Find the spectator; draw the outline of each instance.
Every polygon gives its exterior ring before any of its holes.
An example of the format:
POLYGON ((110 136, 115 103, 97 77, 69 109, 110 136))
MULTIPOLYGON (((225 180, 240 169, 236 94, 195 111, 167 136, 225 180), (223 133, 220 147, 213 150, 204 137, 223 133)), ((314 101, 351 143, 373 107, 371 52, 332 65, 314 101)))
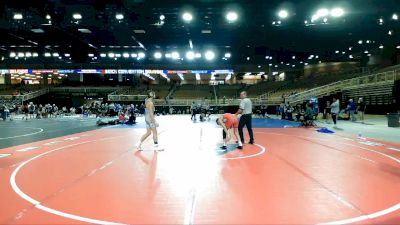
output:
POLYGON ((340 110, 340 103, 338 99, 334 98, 333 97, 333 101, 331 105, 330 106, 331 110, 331 114, 334 125, 335 128, 337 123, 337 118, 339 114, 340 110))
POLYGON ((351 121, 354 122, 356 121, 356 117, 355 115, 357 108, 357 106, 353 99, 350 99, 347 106, 346 110, 349 112, 351 121))

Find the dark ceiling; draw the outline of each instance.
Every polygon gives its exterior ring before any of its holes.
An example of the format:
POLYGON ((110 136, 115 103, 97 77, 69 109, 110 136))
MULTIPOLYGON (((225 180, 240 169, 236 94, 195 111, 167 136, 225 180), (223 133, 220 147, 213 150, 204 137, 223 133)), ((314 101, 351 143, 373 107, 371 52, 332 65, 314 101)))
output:
POLYGON ((371 53, 380 55, 382 51, 395 52, 400 44, 400 20, 392 20, 392 14, 400 12, 400 0, 351 0, 345 1, 291 0, 287 1, 269 0, 242 0, 238 1, 216 0, 195 0, 189 1, 167 0, 116 0, 112 1, 98 0, 34 0, 28 1, 12 0, 3 0, 0 9, 0 55, 4 63, 67 63, 71 62, 88 63, 114 62, 123 63, 153 63, 164 62, 169 59, 156 60, 153 56, 154 52, 159 51, 163 54, 178 51, 183 59, 169 62, 182 65, 196 63, 205 63, 204 57, 191 63, 184 59, 185 52, 190 50, 189 39, 193 44, 193 50, 202 54, 209 49, 216 52, 215 64, 219 65, 242 64, 291 66, 296 65, 300 66, 301 62, 316 63, 320 61, 338 61, 359 60, 371 53), (346 13, 340 18, 328 18, 327 24, 323 24, 321 19, 314 24, 306 26, 305 19, 310 24, 311 16, 320 8, 331 9, 335 7, 342 7, 346 13), (100 57, 102 53, 107 54, 111 52, 116 54, 145 52, 145 59, 100 57), (236 22, 228 23, 224 15, 229 11, 235 11, 240 16, 236 22), (38 52, 38 57, 10 57, 10 53, 38 52), (286 9, 289 13, 289 17, 278 22, 277 12, 281 9, 286 9), (187 23, 182 20, 182 14, 185 10, 193 13, 193 21, 187 23), (82 13, 82 20, 72 20, 73 13, 82 13), (12 19, 15 13, 21 13, 24 19, 18 20, 12 19), (56 57, 44 57, 45 52, 60 54, 56 57), (124 19, 118 21, 115 16, 118 13, 124 14, 124 19), (233 56, 226 60, 222 59, 227 51, 233 56), (160 15, 165 15, 164 24, 161 24, 160 15), (85 34, 77 29, 87 29, 85 34), (383 18, 383 24, 379 24, 379 18, 383 18), (310 55, 318 56, 309 60, 310 55), (358 44, 358 40, 363 40, 363 44, 358 44), (265 58, 272 55, 272 60, 265 58), (350 60, 349 55, 355 56, 350 60), (49 14, 51 19, 46 19, 49 14), (392 35, 387 34, 392 30, 392 35))

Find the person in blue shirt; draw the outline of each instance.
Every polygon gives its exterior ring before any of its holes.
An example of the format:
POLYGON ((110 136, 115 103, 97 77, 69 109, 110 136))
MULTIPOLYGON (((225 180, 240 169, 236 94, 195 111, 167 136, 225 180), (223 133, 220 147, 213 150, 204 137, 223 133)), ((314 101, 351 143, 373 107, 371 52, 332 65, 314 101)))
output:
POLYGON ((349 112, 350 116, 350 120, 353 122, 357 121, 356 120, 356 118, 355 113, 357 109, 357 105, 353 99, 350 99, 348 104, 347 107, 347 111, 349 112))

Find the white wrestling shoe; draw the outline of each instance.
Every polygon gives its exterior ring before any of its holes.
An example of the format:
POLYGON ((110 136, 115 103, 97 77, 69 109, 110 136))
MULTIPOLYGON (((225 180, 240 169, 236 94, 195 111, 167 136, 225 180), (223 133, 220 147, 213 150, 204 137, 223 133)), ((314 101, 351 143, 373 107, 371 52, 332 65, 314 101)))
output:
POLYGON ((135 145, 135 146, 138 152, 139 151, 143 151, 142 146, 141 148, 141 143, 140 142, 135 145))
POLYGON ((154 146, 154 150, 158 152, 160 151, 164 151, 164 148, 159 145, 160 144, 155 144, 154 146))

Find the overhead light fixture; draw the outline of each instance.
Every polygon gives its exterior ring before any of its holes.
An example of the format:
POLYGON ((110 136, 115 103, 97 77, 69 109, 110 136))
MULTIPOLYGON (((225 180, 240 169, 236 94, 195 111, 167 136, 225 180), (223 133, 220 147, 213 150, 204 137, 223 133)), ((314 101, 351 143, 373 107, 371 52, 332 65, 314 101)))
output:
POLYGON ((296 56, 292 56, 292 59, 296 59, 296 56))
POLYGON ((124 19, 124 15, 120 13, 117 13, 119 14, 115 14, 117 15, 115 16, 117 20, 121 20, 124 19))
POLYGON ((181 58, 180 57, 180 54, 177 52, 175 51, 171 53, 171 58, 176 60, 177 59, 181 58))
POLYGON ((392 17, 393 20, 398 20, 398 15, 397 14, 393 14, 392 17))
POLYGON ((20 13, 15 13, 13 17, 14 20, 22 20, 23 19, 23 15, 20 13))
POLYGON ((390 29, 388 32, 388 35, 392 35, 393 33, 392 29, 391 31, 390 29))
POLYGON ((308 22, 307 19, 306 21, 305 19, 304 24, 306 24, 307 26, 308 22))
POLYGON ((21 52, 20 52, 16 55, 21 58, 25 56, 25 54, 21 52))
POLYGON ((30 52, 26 52, 25 55, 25 57, 32 57, 32 53, 30 52))
POLYGON ((353 55, 349 55, 349 58, 352 59, 354 58, 353 55))
POLYGON ((368 44, 372 42, 369 40, 367 40, 366 43, 368 43, 368 44))
POLYGON ((39 28, 35 29, 31 29, 32 32, 37 33, 44 33, 44 30, 39 28))
POLYGON ((53 57, 59 57, 59 53, 55 53, 57 52, 53 53, 53 57))
POLYGON ((383 25, 384 21, 383 18, 382 18, 378 19, 378 21, 379 25, 383 25))
POLYGON ((325 23, 327 23, 328 19, 326 18, 324 18, 323 21, 325 23))
POLYGON ((51 53, 46 52, 45 54, 44 52, 44 56, 47 57, 51 57, 51 53))
POLYGON ((400 49, 400 45, 395 48, 400 49))
POLYGON ((11 52, 10 55, 11 59, 12 58, 16 57, 16 53, 15 52, 11 52))
POLYGON ((51 18, 51 17, 48 13, 46 16, 47 21, 48 20, 52 19, 51 18))
POLYGON ((226 15, 226 19, 230 22, 235 22, 238 18, 238 14, 235 12, 228 12, 226 15))
POLYGON ((93 53, 89 53, 88 56, 89 57, 94 57, 94 54, 93 53))
POLYGON ((319 9, 316 14, 318 17, 325 17, 329 15, 329 10, 325 8, 321 8, 323 9, 319 9))
POLYGON ((93 33, 88 29, 84 28, 79 28, 78 31, 82 33, 89 34, 93 33))
POLYGON ((110 58, 114 58, 115 56, 115 54, 111 52, 109 53, 108 54, 109 59, 110 58))
POLYGON ((309 64, 306 62, 303 64, 306 66, 309 64))
POLYGON ((188 51, 186 54, 186 58, 189 60, 193 60, 195 57, 195 53, 192 51, 188 51))
POLYGON ((385 48, 384 47, 382 44, 378 47, 381 49, 385 48))
POLYGON ((135 28, 134 33, 139 34, 144 34, 147 32, 143 29, 136 29, 135 28))
POLYGON ((319 16, 317 15, 313 15, 311 21, 312 23, 319 19, 319 16))
POLYGON ((231 57, 231 53, 225 53, 224 57, 226 58, 230 58, 231 57))
POLYGON ((339 51, 337 50, 334 52, 337 54, 339 54, 339 51))
POLYGON ((205 56, 206 60, 210 61, 214 59, 215 57, 215 53, 214 52, 209 50, 210 51, 206 51, 205 56))
POLYGON ((332 9, 330 13, 332 17, 340 17, 344 15, 344 10, 341 8, 336 8, 332 9))
POLYGON ((36 52, 31 55, 34 57, 38 57, 38 52, 37 54, 36 52))
POLYGON ((137 58, 138 55, 135 53, 131 53, 131 57, 133 58, 137 58))
POLYGON ((279 18, 280 18, 284 19, 288 17, 288 15, 289 15, 287 10, 280 10, 278 13, 279 18))
POLYGON ((73 16, 73 19, 78 20, 82 19, 82 15, 78 13, 74 13, 76 14, 73 14, 72 18, 73 16))
POLYGON ((363 44, 363 42, 364 41, 360 40, 359 39, 358 44, 362 45, 360 44, 363 44))
POLYGON ((160 52, 156 52, 155 54, 154 52, 154 58, 157 59, 161 59, 162 58, 162 54, 160 52))
POLYGON ((370 52, 367 50, 363 52, 366 54, 368 54, 370 52))
POLYGON ((170 53, 166 53, 165 56, 167 58, 172 58, 172 55, 170 53))
POLYGON ((125 58, 129 58, 130 56, 130 54, 128 53, 123 53, 123 57, 125 58))
POLYGON ((145 57, 145 53, 141 52, 139 53, 138 54, 138 59, 141 59, 145 57))
POLYGON ((120 53, 116 53, 115 56, 116 58, 120 58, 122 55, 120 53))
POLYGON ((165 20, 165 16, 164 15, 160 15, 159 19, 162 21, 165 20))
POLYGON ((183 20, 187 22, 188 22, 192 21, 193 17, 192 14, 191 14, 187 12, 185 12, 182 16, 183 20))
POLYGON ((105 53, 101 53, 100 56, 101 57, 103 58, 107 56, 106 55, 105 53))
POLYGON ((197 58, 201 58, 201 53, 196 53, 195 56, 197 58))
POLYGON ((250 59, 250 57, 247 57, 246 60, 249 61, 250 59))

